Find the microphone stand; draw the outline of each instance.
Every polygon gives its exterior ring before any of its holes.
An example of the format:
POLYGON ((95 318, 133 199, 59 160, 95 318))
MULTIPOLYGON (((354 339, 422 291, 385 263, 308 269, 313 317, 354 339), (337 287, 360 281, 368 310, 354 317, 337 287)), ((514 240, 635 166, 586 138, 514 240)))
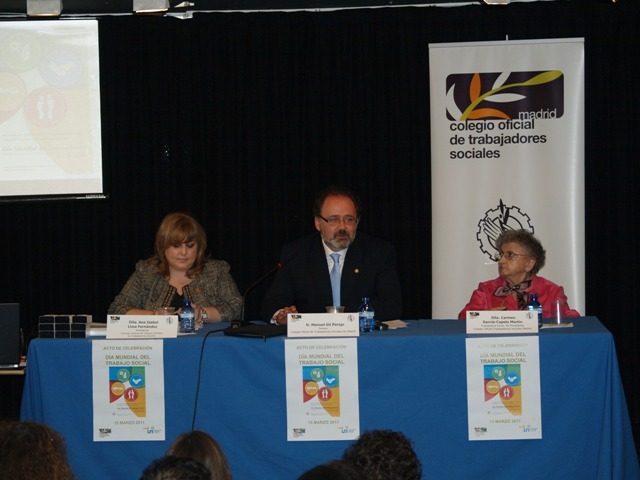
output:
POLYGON ((244 292, 242 298, 241 314, 239 321, 231 321, 231 328, 237 328, 245 324, 244 316, 245 318, 245 309, 246 301, 248 294, 252 291, 265 280, 272 275, 277 271, 283 267, 282 263, 278 262, 277 264, 250 284, 244 292))

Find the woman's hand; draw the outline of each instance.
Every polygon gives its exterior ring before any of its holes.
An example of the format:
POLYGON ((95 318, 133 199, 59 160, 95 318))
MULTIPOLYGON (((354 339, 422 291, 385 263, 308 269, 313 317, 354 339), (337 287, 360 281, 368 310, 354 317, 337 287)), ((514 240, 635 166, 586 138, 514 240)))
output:
POLYGON ((177 315, 178 313, 178 309, 174 307, 162 307, 155 309, 152 314, 159 315, 177 315))

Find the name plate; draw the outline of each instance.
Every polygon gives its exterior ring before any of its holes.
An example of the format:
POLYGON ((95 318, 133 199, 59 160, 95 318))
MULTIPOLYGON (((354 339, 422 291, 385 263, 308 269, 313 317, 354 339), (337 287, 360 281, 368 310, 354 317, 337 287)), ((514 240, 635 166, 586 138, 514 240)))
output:
POLYGON ((496 311, 491 310, 489 311, 467 311, 466 324, 466 334, 496 334, 519 333, 538 333, 538 314, 534 311, 523 310, 509 311, 510 310, 496 311))
POLYGON ((288 315, 287 320, 287 336, 291 338, 302 337, 306 338, 313 337, 355 337, 359 336, 359 322, 357 313, 293 313, 288 315))
POLYGON ((178 334, 178 315, 107 315, 106 339, 145 339, 176 338, 178 334))

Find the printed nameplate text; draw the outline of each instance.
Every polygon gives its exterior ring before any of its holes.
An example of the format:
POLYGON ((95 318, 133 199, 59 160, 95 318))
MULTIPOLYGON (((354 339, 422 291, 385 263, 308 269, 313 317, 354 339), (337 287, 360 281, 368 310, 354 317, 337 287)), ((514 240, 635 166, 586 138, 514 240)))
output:
POLYGON ((359 336, 359 328, 358 313, 293 313, 288 315, 287 326, 287 337, 355 337, 359 336))
POLYGON ((508 310, 487 310, 483 311, 467 311, 466 324, 466 334, 493 334, 538 333, 538 316, 536 311, 518 310, 514 311, 508 310))
POLYGON ((107 315, 106 339, 141 339, 176 338, 178 333, 178 315, 107 315))

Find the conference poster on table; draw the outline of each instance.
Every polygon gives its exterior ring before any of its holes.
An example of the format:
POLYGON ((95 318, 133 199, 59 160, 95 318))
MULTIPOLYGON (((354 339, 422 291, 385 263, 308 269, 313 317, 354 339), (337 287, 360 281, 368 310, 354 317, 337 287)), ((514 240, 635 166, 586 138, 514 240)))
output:
POLYGON ((511 337, 475 337, 466 339, 467 391, 469 440, 497 440, 538 439, 542 438, 539 355, 538 336, 513 336, 511 337))
POLYGON ((162 340, 93 340, 92 346, 93 408, 93 441, 165 441, 165 416, 163 350, 162 340))
POLYGON ((340 338, 332 339, 322 338, 320 339, 286 339, 285 344, 287 426, 287 441, 335 440, 355 440, 360 436, 359 415, 357 338, 340 338))

